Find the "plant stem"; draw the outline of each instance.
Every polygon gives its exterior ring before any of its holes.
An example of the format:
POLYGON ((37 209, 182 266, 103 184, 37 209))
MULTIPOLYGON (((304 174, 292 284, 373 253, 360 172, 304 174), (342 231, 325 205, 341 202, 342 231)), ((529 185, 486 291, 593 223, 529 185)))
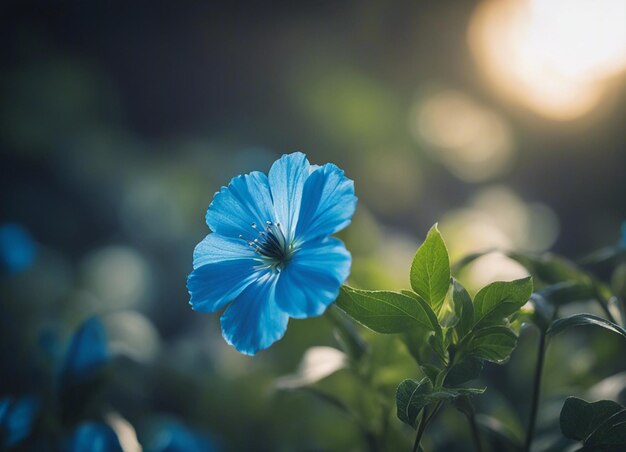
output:
POLYGON ((425 407, 422 416, 422 418, 418 427, 417 430, 415 441, 413 447, 412 452, 417 452, 419 448, 421 440, 422 437, 426 427, 426 425, 428 421, 428 411, 425 407))
POLYGON ((473 408, 472 409, 471 413, 466 414, 471 431, 474 443, 474 447, 477 452, 482 452, 482 446, 478 429, 473 408))
POLYGON ((529 452, 533 438, 537 414, 538 410, 541 380, 544 362, 546 346, 546 335, 544 331, 540 331, 538 351, 533 386, 532 400, 530 416, 528 425, 524 450, 525 452, 529 452))
POLYGON ((442 405, 442 402, 438 402, 435 406, 432 411, 428 412, 427 408, 424 408, 422 419, 418 427, 415 442, 413 448, 413 452, 418 451, 422 437, 426 428, 438 412, 442 405))

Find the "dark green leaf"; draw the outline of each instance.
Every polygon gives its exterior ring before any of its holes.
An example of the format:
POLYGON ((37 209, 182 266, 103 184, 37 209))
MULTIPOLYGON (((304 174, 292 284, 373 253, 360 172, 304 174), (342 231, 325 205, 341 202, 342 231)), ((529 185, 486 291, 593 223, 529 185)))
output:
POLYGON ((569 397, 564 404, 560 416, 560 425, 563 435, 568 438, 582 441, 585 447, 626 445, 626 408, 615 402, 606 400, 590 403, 575 397, 569 397))
POLYGON ((533 288, 532 279, 529 277, 513 281, 500 281, 492 283, 480 290, 476 295, 474 302, 474 318, 475 328, 487 326, 500 323, 502 319, 507 317, 513 314, 521 308, 529 299, 532 293, 533 288))
POLYGON ((585 313, 578 314, 565 318, 559 319, 553 322, 548 329, 547 332, 548 337, 550 337, 560 333, 572 327, 590 325, 596 325, 621 335, 626 339, 626 330, 610 321, 594 315, 585 313))
POLYGON ((594 447, 599 446, 626 446, 626 408, 622 407, 621 411, 611 416, 603 423, 589 436, 585 442, 585 446, 590 446, 594 447))
POLYGON ((553 306, 561 306, 570 303, 583 301, 587 301, 596 297, 595 291, 591 285, 568 281, 551 285, 537 292, 553 306))
POLYGON ((378 333, 398 333, 406 331, 414 327, 419 327, 429 330, 434 331, 438 328, 438 324, 433 324, 432 318, 422 304, 417 301, 416 299, 400 293, 388 291, 370 291, 354 289, 346 286, 342 286, 336 305, 358 322, 378 333))
POLYGON ((397 389, 396 394, 397 416, 403 422, 416 429, 417 418, 424 407, 429 403, 427 395, 431 393, 433 389, 432 383, 427 377, 418 382, 413 380, 408 379, 401 382, 397 389))
POLYGON ((459 316, 459 320, 455 327, 459 338, 463 338, 472 328, 474 321, 474 308, 472 300, 469 294, 466 290, 457 280, 453 278, 453 285, 452 298, 459 316))
POLYGON ((502 363, 507 360, 517 344, 517 335, 507 327, 503 326, 491 326, 474 332, 468 346, 468 353, 482 359, 497 363, 502 363))
POLYGON ((450 266, 448 252, 444 242, 437 228, 436 224, 430 230, 425 240, 415 254, 411 268, 410 276, 411 286, 414 291, 429 303, 435 313, 438 313, 442 305, 450 284, 450 266))
POLYGON ((434 389, 430 379, 424 378, 418 382, 414 380, 404 380, 398 387, 396 394, 397 412, 398 418, 415 429, 418 416, 423 408, 428 405, 433 403, 445 401, 452 401, 457 398, 463 396, 469 396, 484 393, 485 388, 438 388, 434 389))
POLYGON ((469 355, 456 364, 452 366, 448 373, 444 382, 446 386, 454 387, 475 379, 479 377, 483 367, 483 360, 480 359, 474 356, 469 355))
POLYGON ((506 255, 516 261, 526 268, 531 274, 547 284, 554 284, 565 281, 572 281, 586 284, 590 284, 590 278, 582 269, 578 267, 572 262, 568 260, 550 253, 545 253, 540 255, 536 255, 514 252, 510 252, 506 255))

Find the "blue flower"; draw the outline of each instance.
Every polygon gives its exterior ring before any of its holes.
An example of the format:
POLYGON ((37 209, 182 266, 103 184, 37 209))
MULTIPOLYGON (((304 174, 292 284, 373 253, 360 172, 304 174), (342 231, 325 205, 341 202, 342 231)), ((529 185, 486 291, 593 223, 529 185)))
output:
POLYGON ((31 266, 35 260, 36 250, 35 244, 30 234, 22 227, 16 224, 5 224, 0 226, 0 267, 4 267, 9 273, 16 273, 25 270, 31 266))
POLYGON ((351 256, 341 241, 329 236, 349 225, 356 206, 353 181, 345 177, 343 171, 333 164, 310 165, 303 153, 293 153, 282 157, 273 164, 267 176, 259 171, 233 178, 229 184, 216 193, 206 215, 206 223, 213 232, 196 246, 193 257, 193 270, 187 281, 192 309, 202 312, 214 312, 231 303, 221 317, 222 332, 226 341, 242 353, 250 355, 268 347, 284 335, 289 318, 306 318, 321 315, 336 298, 340 287, 350 273, 351 256))
POLYGON ((82 423, 76 428, 63 449, 68 452, 123 452, 117 436, 111 427, 102 423, 92 421, 88 421, 82 423))
POLYGON ((621 245, 624 247, 626 247, 626 221, 622 223, 621 228, 621 245))
POLYGON ((25 396, 17 399, 7 397, 0 399, 0 449, 2 450, 10 448, 16 445, 26 438, 30 433, 31 429, 39 410, 39 403, 33 396, 25 396))

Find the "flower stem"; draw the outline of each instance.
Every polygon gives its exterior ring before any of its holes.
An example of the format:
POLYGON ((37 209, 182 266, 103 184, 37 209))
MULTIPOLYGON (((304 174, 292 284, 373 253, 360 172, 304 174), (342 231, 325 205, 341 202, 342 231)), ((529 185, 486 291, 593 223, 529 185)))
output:
POLYGON ((529 421, 527 429, 526 439, 524 449, 525 452, 529 452, 533 438, 539 402, 540 390, 545 354, 546 346, 546 335, 544 331, 540 331, 538 351, 533 386, 531 409, 529 421))

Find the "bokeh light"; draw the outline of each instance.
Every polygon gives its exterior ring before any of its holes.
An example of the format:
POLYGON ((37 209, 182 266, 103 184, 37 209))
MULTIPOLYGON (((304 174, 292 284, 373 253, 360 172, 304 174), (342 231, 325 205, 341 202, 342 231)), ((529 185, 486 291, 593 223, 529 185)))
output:
POLYGON ((452 173, 464 181, 473 182, 483 181, 502 174, 511 166, 515 148, 514 137, 510 126, 503 117, 487 107, 480 104, 468 95, 456 90, 448 89, 435 89, 420 96, 413 106, 409 115, 409 128, 415 139, 427 145, 427 149, 431 150, 452 173))
POLYGON ((471 20, 469 31, 469 42, 480 67, 497 90, 507 97, 549 118, 560 120, 570 120, 584 115, 596 107, 610 90, 614 78, 626 68, 626 3, 622 0, 601 0, 593 2, 586 0, 488 0, 479 4, 471 20))

